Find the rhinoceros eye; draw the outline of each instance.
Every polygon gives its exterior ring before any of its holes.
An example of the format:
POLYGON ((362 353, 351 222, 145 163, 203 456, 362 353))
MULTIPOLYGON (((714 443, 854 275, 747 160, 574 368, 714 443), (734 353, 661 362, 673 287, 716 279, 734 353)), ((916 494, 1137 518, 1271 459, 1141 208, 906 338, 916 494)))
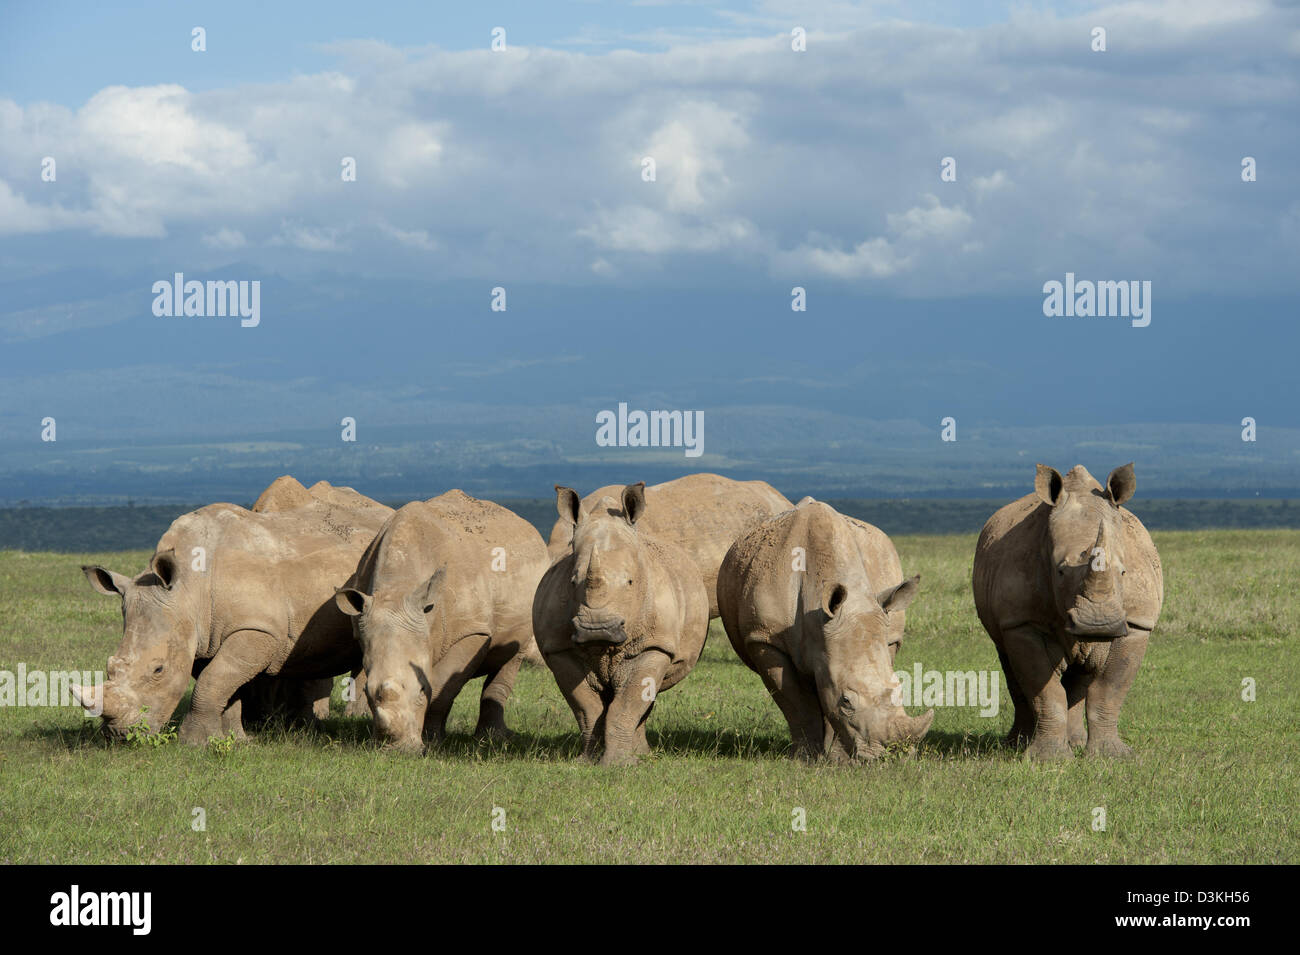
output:
POLYGON ((164 670, 164 665, 161 664, 154 668, 153 674, 156 676, 162 674, 164 670))

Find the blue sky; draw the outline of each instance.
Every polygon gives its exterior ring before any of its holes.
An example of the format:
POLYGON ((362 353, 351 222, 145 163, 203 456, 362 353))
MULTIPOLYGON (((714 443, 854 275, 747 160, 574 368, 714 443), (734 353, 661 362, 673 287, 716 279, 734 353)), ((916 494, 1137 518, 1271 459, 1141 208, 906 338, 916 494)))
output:
POLYGON ((522 46, 571 50, 662 49, 676 40, 770 35, 789 21, 817 31, 900 18, 966 28, 1001 22, 1014 10, 1073 10, 1081 4, 1030 4, 971 0, 961 3, 755 3, 571 0, 460 3, 446 0, 408 0, 365 4, 308 2, 173 2, 103 4, 74 0, 7 0, 0 9, 0 93, 19 102, 47 100, 75 108, 109 82, 139 87, 184 79, 187 90, 201 91, 249 83, 273 83, 295 73, 314 73, 332 68, 337 61, 327 48, 338 41, 375 40, 397 48, 480 49, 487 44, 492 27, 506 27, 508 41, 522 46), (207 55, 197 60, 189 49, 190 30, 203 25, 212 41, 207 55))
MULTIPOLYGON (((1300 284, 1300 136, 1300 6, 1290 2, 930 3, 759 0, 751 3, 7 4, 0 6, 0 456, 29 446, 41 417, 57 412, 65 432, 104 442, 218 438, 312 427, 360 408, 372 427, 416 427, 454 405, 496 439, 540 409, 569 455, 589 454, 588 419, 621 400, 710 410, 725 436, 727 417, 795 422, 820 413, 823 431, 909 420, 929 430, 951 408, 977 426, 1112 426, 1182 422, 1228 427, 1250 414, 1274 428, 1300 429, 1293 374, 1300 284), (152 283, 175 275, 262 282, 262 324, 152 315, 152 283), (1070 273, 1081 279, 1152 282, 1153 323, 1044 317, 1042 284, 1070 273), (792 287, 807 289, 809 312, 790 312, 792 287), (489 311, 491 288, 508 290, 508 312, 489 311), (191 27, 206 28, 207 51, 190 50, 191 27), (507 51, 488 49, 495 26, 506 28, 507 51), (807 29, 807 51, 791 50, 792 28, 807 29), (341 181, 342 157, 356 159, 356 182, 341 181), (1256 160, 1257 181, 1242 182, 1242 157, 1256 160), (943 157, 956 159, 956 181, 940 177, 943 157), (1095 27, 1107 30, 1106 52, 1091 49, 1095 27), (41 178, 45 157, 56 159, 56 180, 41 178)), ((761 462, 763 438, 745 426, 746 454, 761 462)), ((1300 450, 1287 443, 1268 452, 1292 464, 1300 450)))

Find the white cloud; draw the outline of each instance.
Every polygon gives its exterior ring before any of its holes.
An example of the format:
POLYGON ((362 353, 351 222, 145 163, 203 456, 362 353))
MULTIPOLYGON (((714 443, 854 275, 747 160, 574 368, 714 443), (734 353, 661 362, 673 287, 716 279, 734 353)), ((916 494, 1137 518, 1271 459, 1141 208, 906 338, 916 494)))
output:
POLYGON ((657 181, 667 192, 667 207, 672 210, 696 212, 715 204, 730 184, 724 157, 748 146, 751 141, 738 114, 708 102, 688 102, 678 109, 673 117, 654 130, 642 155, 655 159, 657 181))
POLYGON ((270 241, 274 245, 286 244, 305 251, 318 252, 334 252, 341 251, 343 247, 339 242, 339 236, 343 233, 342 229, 331 227, 312 227, 294 223, 286 222, 282 224, 280 233, 270 241))
POLYGON ((828 275, 840 279, 887 278, 910 266, 909 259, 901 255, 885 238, 874 238, 859 243, 850 251, 813 244, 805 244, 790 252, 778 253, 772 257, 778 270, 788 275, 795 275, 805 270, 815 274, 828 275))
POLYGON ((935 195, 927 194, 923 196, 924 205, 914 207, 901 214, 887 214, 889 228, 906 239, 919 240, 928 238, 949 239, 954 238, 969 229, 974 220, 962 207, 945 207, 935 195))
POLYGON ((973 180, 973 185, 978 197, 982 199, 994 193, 998 192, 1011 186, 1012 182, 1004 170, 999 169, 987 176, 976 176, 973 180))
POLYGON ((206 234, 201 237, 203 244, 211 248, 222 250, 231 250, 241 248, 247 245, 247 241, 243 233, 238 230, 222 228, 215 232, 206 234))
POLYGON ((577 234, 592 241, 597 247, 611 251, 645 253, 655 255, 679 252, 707 253, 719 251, 754 240, 756 231, 752 223, 738 218, 688 222, 641 205, 627 205, 616 209, 599 211, 591 223, 579 229, 577 234))
POLYGON ((393 226, 386 222, 380 222, 379 227, 381 232, 403 245, 424 251, 433 252, 438 251, 440 247, 439 242, 431 236, 427 230, 404 230, 393 226))
MULTIPOLYGON (((399 49, 369 40, 334 44, 338 67, 278 81, 195 92, 179 86, 105 87, 78 109, 0 100, 0 237, 66 231, 69 261, 94 259, 96 241, 165 239, 169 258, 255 242, 270 268, 294 251, 350 251, 338 268, 412 270, 411 256, 392 256, 393 243, 438 256, 421 258, 422 277, 498 276, 505 261, 518 279, 579 280, 611 273, 629 281, 660 274, 671 256, 673 271, 715 276, 719 259, 764 275, 793 267, 939 293, 1008 288, 1022 268, 1056 266, 1088 249, 1090 268, 1178 269, 1184 288, 1223 274, 1252 289, 1289 280, 1284 248, 1261 234, 1275 221, 1276 195, 1242 186, 1221 154, 1256 155, 1265 174, 1297 150, 1295 125, 1282 121, 1295 102, 1295 10, 1254 2, 1125 2, 1073 17, 1023 10, 1006 21, 967 30, 901 21, 902 7, 824 0, 800 17, 815 41, 806 55, 789 51, 788 32, 765 23, 762 35, 674 43, 660 52, 579 53, 521 46, 504 55, 482 50, 399 49), (1086 42, 1093 19, 1108 24, 1112 52, 1091 55, 1086 42), (959 182, 939 184, 938 157, 959 158, 959 182), (37 163, 48 154, 60 164, 57 183, 40 183, 37 163), (934 255, 935 247, 979 251, 979 264, 934 255), (341 181, 340 159, 357 159, 357 182, 341 181), (640 160, 655 157, 657 182, 642 182, 640 160), (1203 235, 1215 238, 1212 270, 1203 235)), ((771 0, 751 9, 756 22, 792 16, 794 0, 771 0)), ((21 268, 28 249, 15 239, 0 248, 7 269, 21 268)))

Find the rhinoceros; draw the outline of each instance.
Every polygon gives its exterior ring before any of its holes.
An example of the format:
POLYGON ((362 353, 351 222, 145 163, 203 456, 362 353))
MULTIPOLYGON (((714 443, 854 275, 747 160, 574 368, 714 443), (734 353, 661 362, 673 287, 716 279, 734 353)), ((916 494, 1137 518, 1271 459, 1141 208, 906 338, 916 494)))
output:
POLYGON ((904 579, 900 559, 890 539, 875 526, 840 514, 826 504, 805 497, 798 506, 760 524, 733 544, 720 567, 718 590, 723 625, 737 654, 762 680, 789 724, 795 758, 844 761, 876 758, 891 742, 919 739, 929 730, 934 712, 911 718, 897 701, 893 663, 904 633, 907 608, 918 593, 920 576, 904 579))
POLYGON ((375 736, 391 748, 420 752, 426 739, 436 744, 444 738, 447 717, 455 698, 468 680, 484 676, 476 736, 509 736, 503 713, 526 649, 533 646, 532 603, 538 582, 549 565, 545 545, 535 527, 505 508, 453 490, 432 499, 405 504, 389 518, 360 559, 354 574, 335 596, 339 609, 351 617, 361 648, 375 736))
MULTIPOLYGON (((681 547, 700 568, 710 604, 710 618, 718 617, 716 587, 719 567, 728 549, 738 536, 757 523, 790 508, 791 502, 764 481, 739 482, 713 473, 697 473, 646 488, 644 493, 648 506, 643 529, 661 540, 681 547)), ((576 521, 562 508, 552 529, 548 544, 551 559, 555 560, 570 550, 576 521)), ((580 514, 587 514, 597 502, 606 497, 619 499, 623 485, 609 485, 593 492, 581 500, 580 514)))
POLYGON ((101 707, 105 730, 116 737, 143 723, 156 732, 169 720, 193 676, 197 677, 190 708, 178 735, 187 743, 202 745, 213 735, 243 734, 241 691, 266 684, 265 676, 313 682, 327 707, 332 676, 359 667, 361 655, 348 618, 335 606, 334 589, 349 578, 362 552, 392 511, 352 490, 320 482, 309 490, 288 475, 270 485, 250 510, 228 503, 212 504, 179 517, 162 536, 147 570, 133 578, 94 565, 81 568, 94 590, 122 599, 125 636, 116 654, 109 659, 104 687, 79 689, 80 702, 89 709, 101 707))
POLYGON ((1150 536, 1138 518, 1122 506, 1136 491, 1133 463, 1112 470, 1104 487, 1081 465, 1061 476, 1055 469, 1038 464, 1034 492, 1001 508, 987 521, 977 543, 972 583, 978 616, 996 646, 1016 712, 1008 743, 1028 743, 1028 756, 1041 761, 1066 757, 1086 742, 1089 755, 1126 756, 1132 752, 1118 737, 1118 713, 1135 677, 1163 603, 1163 580, 1160 560, 1150 536))
POLYGON ((557 487, 558 509, 575 524, 571 550, 550 567, 538 586, 532 609, 534 631, 542 654, 578 721, 585 758, 593 758, 603 741, 602 766, 632 763, 650 751, 645 726, 658 694, 682 681, 695 666, 708 636, 709 603, 700 570, 684 550, 647 532, 644 521, 651 508, 642 482, 622 488, 619 498, 606 497, 583 513, 575 490, 557 487))

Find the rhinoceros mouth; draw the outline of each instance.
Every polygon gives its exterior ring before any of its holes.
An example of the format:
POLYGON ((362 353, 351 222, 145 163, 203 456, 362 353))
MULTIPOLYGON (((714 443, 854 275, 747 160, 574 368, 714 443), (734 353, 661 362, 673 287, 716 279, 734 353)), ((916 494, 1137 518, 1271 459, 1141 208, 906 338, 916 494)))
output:
POLYGON ((1129 631, 1126 621, 1122 618, 1117 621, 1105 621, 1096 623, 1080 620, 1072 610, 1063 631, 1070 636, 1094 639, 1112 639, 1127 636, 1129 631))
POLYGON ((585 618, 580 614, 572 619, 574 644, 599 643, 619 645, 625 642, 628 638, 623 621, 618 619, 608 620, 585 618))

